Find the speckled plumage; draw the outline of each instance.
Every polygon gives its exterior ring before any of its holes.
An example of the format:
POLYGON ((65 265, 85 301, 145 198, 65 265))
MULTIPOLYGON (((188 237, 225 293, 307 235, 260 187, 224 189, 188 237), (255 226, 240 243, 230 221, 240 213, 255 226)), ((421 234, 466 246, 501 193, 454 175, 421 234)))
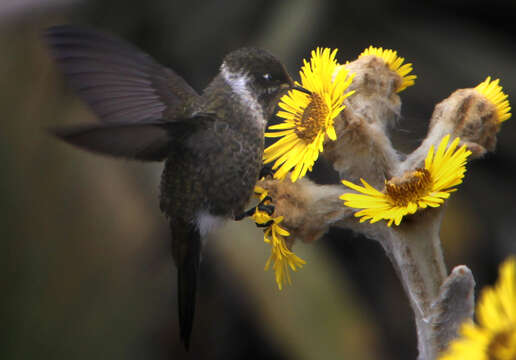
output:
POLYGON ((261 160, 263 151, 265 122, 260 127, 248 120, 253 116, 246 107, 239 103, 238 97, 233 94, 228 84, 219 79, 214 82, 219 83, 216 90, 209 87, 204 95, 206 102, 200 107, 200 112, 211 115, 203 123, 203 127, 191 135, 170 152, 165 164, 161 185, 161 209, 170 217, 179 217, 194 223, 196 214, 201 208, 207 210, 214 215, 231 218, 243 212, 245 205, 250 197, 261 168, 261 160))
POLYGON ((59 26, 48 29, 45 35, 56 61, 72 86, 99 117, 101 123, 54 130, 55 134, 65 141, 90 151, 114 156, 147 161, 166 161, 160 188, 160 207, 169 220, 172 237, 172 254, 178 270, 178 294, 180 333, 184 344, 188 349, 193 322, 197 282, 202 246, 202 237, 225 219, 230 219, 242 213, 251 195, 262 165, 265 125, 280 95, 295 85, 282 64, 266 51, 254 48, 243 48, 232 52, 225 57, 220 72, 200 96, 173 70, 160 65, 147 55, 120 39, 91 29, 69 26, 59 26))

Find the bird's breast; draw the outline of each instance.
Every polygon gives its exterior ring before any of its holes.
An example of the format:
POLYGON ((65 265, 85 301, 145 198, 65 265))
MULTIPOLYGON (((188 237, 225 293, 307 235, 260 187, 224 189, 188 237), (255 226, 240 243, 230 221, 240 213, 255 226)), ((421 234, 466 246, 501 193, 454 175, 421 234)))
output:
POLYGON ((198 214, 201 210, 213 216, 231 218, 242 212, 252 193, 262 165, 263 140, 263 131, 249 127, 236 127, 224 121, 216 120, 208 127, 191 136, 186 143, 184 149, 172 152, 167 160, 162 178, 161 188, 162 210, 171 217, 179 216, 188 221, 196 223, 209 225, 209 221, 200 222, 198 214))

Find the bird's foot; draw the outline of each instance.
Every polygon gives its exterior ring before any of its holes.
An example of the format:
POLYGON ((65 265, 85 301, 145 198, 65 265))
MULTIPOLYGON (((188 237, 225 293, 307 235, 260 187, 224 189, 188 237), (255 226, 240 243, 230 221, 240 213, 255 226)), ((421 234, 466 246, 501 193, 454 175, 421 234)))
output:
MULTIPOLYGON (((263 199, 262 199, 258 205, 242 213, 243 214, 236 215, 234 219, 237 221, 239 221, 247 217, 250 217, 254 215, 257 210, 263 211, 265 212, 270 216, 274 213, 274 209, 275 209, 274 205, 268 204, 270 205, 266 205, 265 202, 270 201, 273 199, 269 196, 267 196, 263 199)), ((259 225, 262 226, 264 225, 259 225)))
POLYGON ((260 228, 265 228, 271 226, 274 222, 274 220, 269 220, 268 222, 261 224, 256 223, 256 226, 260 228))
POLYGON ((234 219, 235 221, 239 221, 247 217, 249 217, 253 216, 256 211, 256 207, 254 207, 242 213, 235 216, 234 219))
POLYGON ((270 166, 263 166, 259 174, 259 179, 271 177, 269 178, 273 178, 274 172, 270 166))
POLYGON ((269 196, 267 196, 254 208, 265 212, 270 216, 274 213, 274 209, 275 209, 274 205, 269 204, 267 205, 264 203, 267 201, 272 201, 272 198, 269 196))

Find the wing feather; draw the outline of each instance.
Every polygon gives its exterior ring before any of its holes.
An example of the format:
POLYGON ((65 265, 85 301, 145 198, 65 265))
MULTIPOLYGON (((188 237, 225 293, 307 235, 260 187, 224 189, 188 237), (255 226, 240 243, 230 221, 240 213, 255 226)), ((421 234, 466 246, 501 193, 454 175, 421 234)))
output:
POLYGON ((49 130, 57 137, 68 143, 92 152, 111 156, 144 161, 162 161, 173 151, 184 151, 184 142, 201 128, 207 126, 206 123, 214 121, 213 118, 203 116, 178 120, 174 122, 165 123, 159 122, 139 124, 94 124, 60 127, 49 130))
POLYGON ((154 122, 174 122, 176 116, 183 118, 189 114, 184 113, 185 104, 193 103, 199 99, 199 95, 175 72, 159 64, 151 57, 132 45, 112 35, 103 33, 87 28, 67 25, 49 28, 44 35, 59 66, 72 87, 76 90, 81 98, 87 102, 105 124, 136 124, 154 122))

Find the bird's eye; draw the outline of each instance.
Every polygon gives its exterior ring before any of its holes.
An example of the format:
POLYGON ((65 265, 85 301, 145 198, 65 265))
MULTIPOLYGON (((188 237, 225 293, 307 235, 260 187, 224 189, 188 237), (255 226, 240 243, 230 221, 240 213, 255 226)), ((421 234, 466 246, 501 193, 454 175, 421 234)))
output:
POLYGON ((267 81, 271 81, 272 79, 272 75, 270 73, 266 73, 262 75, 262 78, 267 81))

